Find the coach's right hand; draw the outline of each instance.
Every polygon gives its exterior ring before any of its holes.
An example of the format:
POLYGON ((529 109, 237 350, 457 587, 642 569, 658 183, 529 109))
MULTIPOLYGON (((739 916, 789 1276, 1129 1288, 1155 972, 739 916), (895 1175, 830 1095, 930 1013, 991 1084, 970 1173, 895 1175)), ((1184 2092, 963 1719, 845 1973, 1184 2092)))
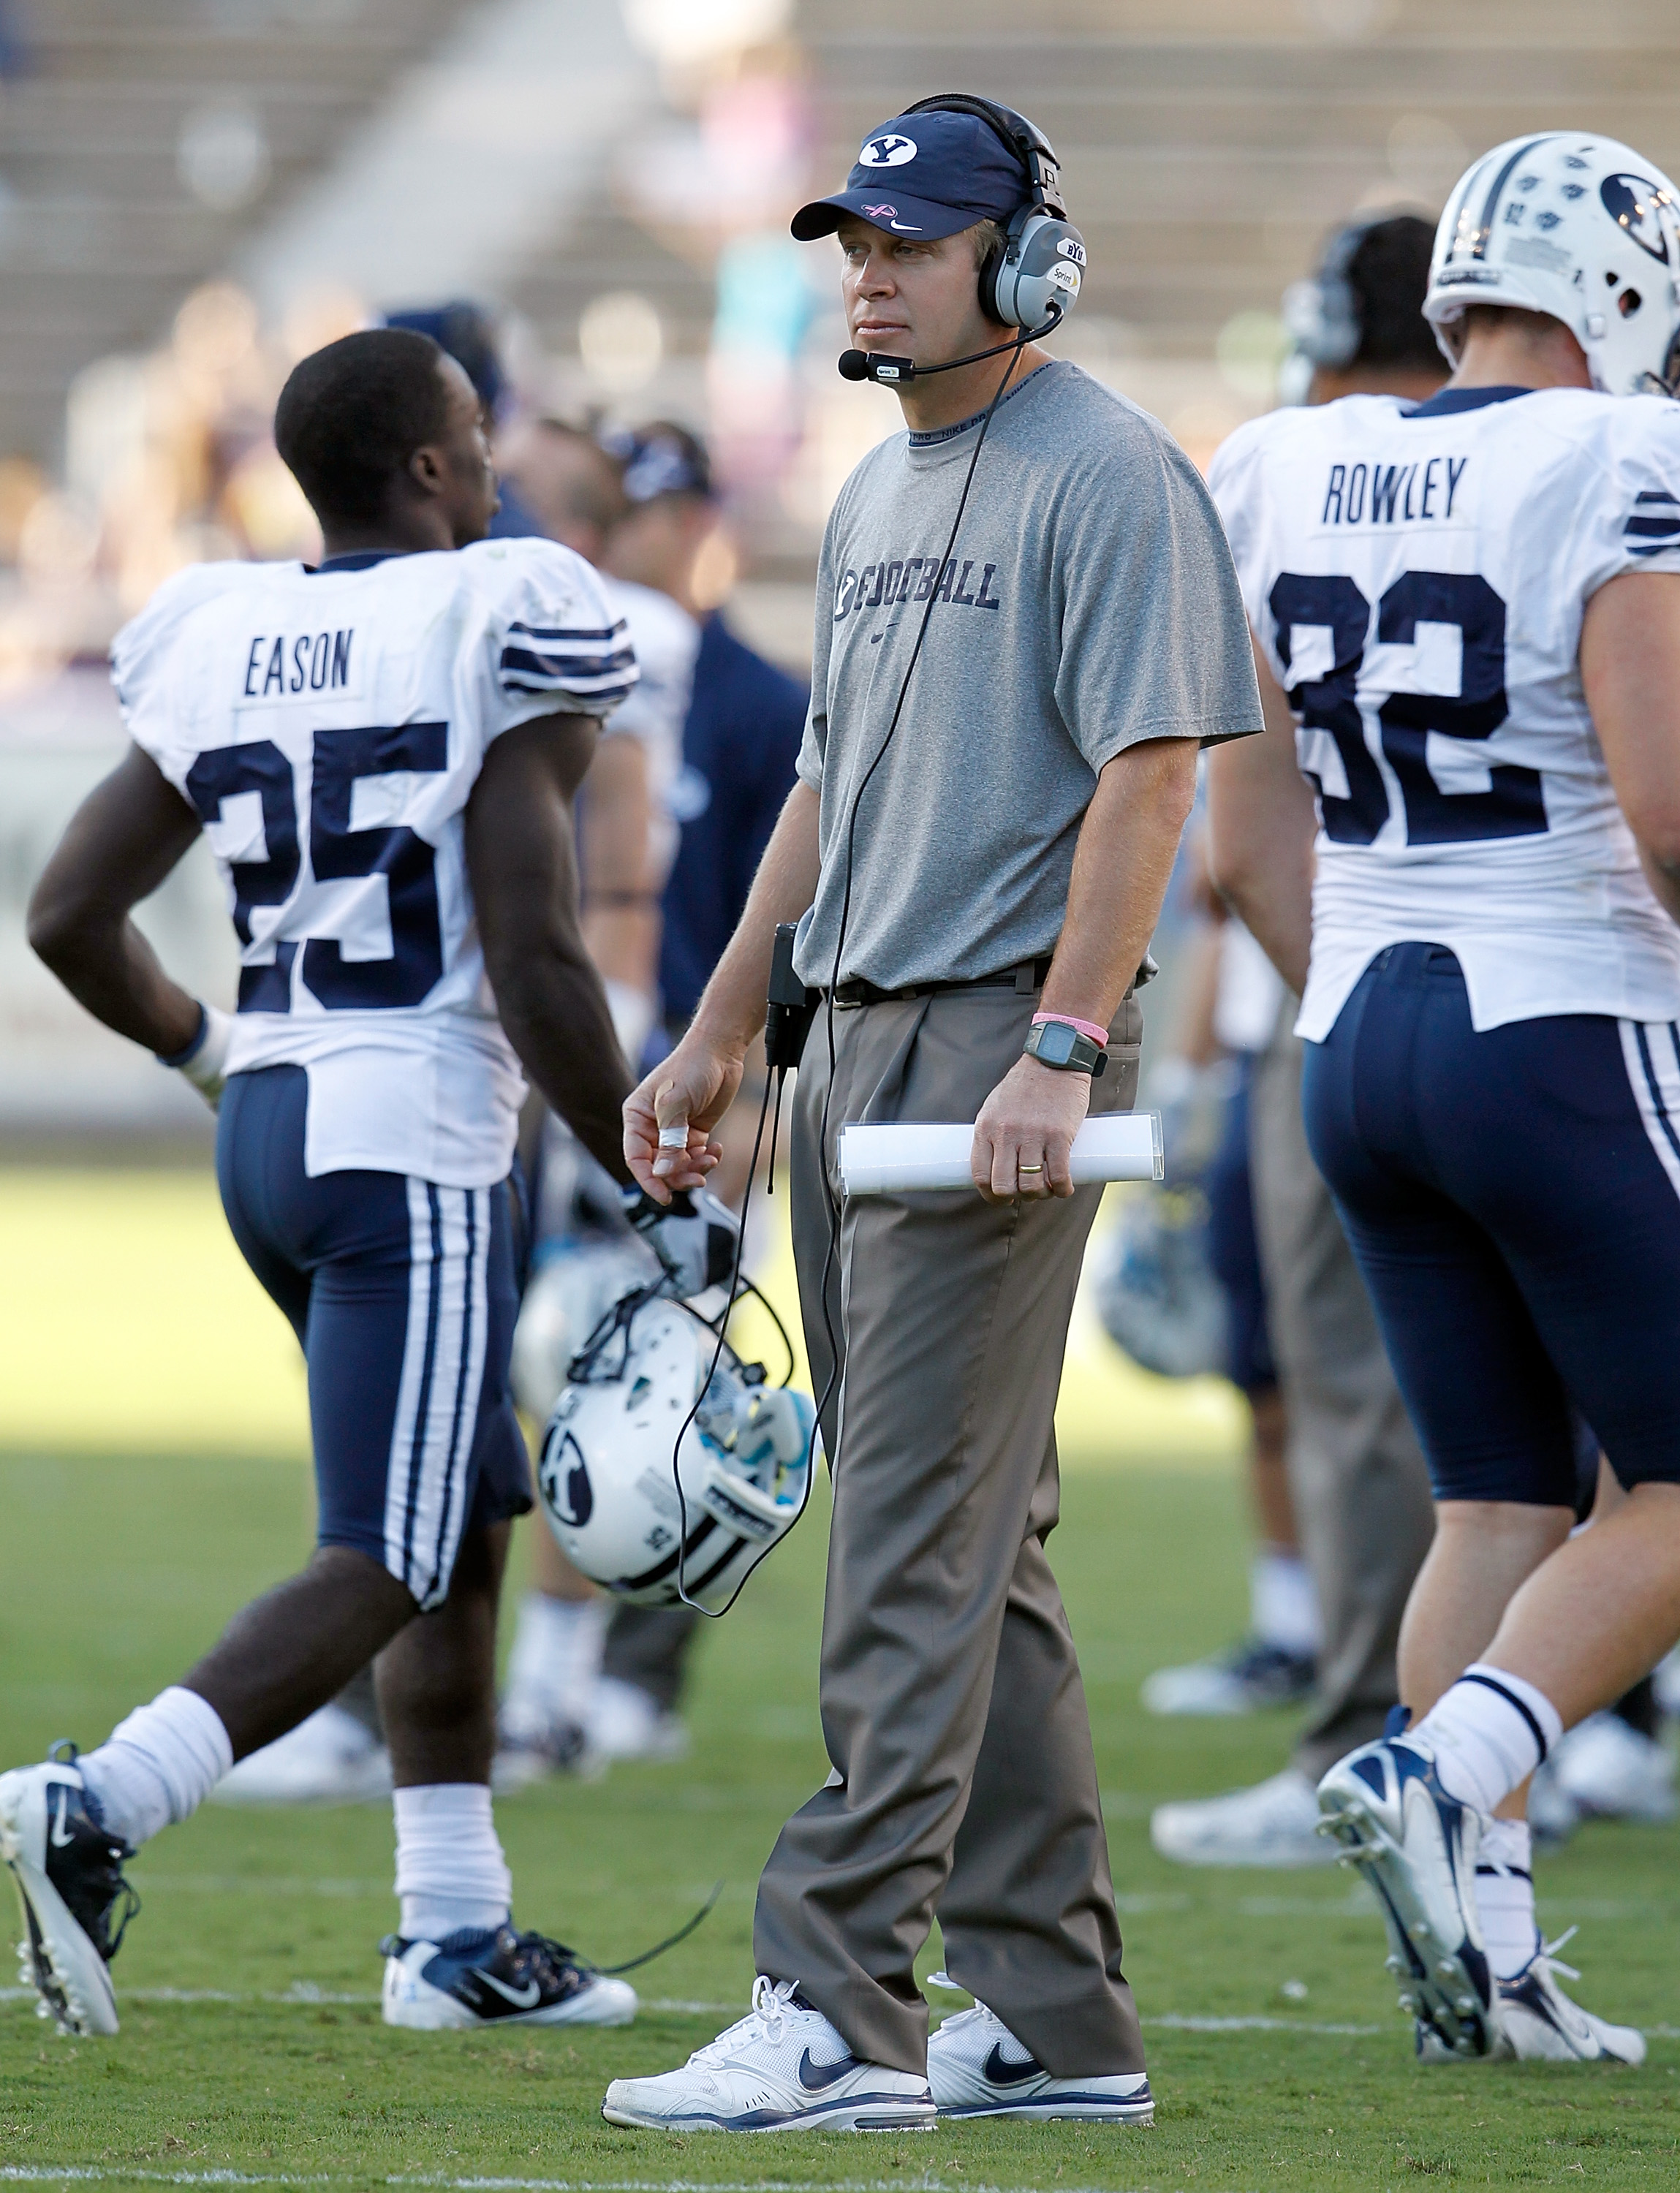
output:
POLYGON ((716 1049, 691 1033, 633 1091, 623 1105, 624 1157, 638 1184, 659 1204, 669 1205, 674 1192, 699 1188, 720 1159, 721 1149, 709 1134, 731 1102, 743 1075, 743 1056, 716 1049), (681 1146, 668 1139, 662 1148, 662 1130, 669 1137, 680 1128, 686 1137, 681 1146))

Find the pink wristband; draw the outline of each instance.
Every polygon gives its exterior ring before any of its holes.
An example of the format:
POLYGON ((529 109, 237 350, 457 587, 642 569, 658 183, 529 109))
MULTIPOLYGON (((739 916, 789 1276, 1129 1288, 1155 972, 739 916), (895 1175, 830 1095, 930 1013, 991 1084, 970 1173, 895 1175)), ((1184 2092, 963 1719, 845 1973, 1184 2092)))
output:
POLYGON ((1105 1048, 1109 1039, 1109 1029, 1094 1023, 1065 1013, 1041 1011, 1033 1016, 1033 1025, 1058 1022, 1069 1025, 1102 1048, 1105 1048))

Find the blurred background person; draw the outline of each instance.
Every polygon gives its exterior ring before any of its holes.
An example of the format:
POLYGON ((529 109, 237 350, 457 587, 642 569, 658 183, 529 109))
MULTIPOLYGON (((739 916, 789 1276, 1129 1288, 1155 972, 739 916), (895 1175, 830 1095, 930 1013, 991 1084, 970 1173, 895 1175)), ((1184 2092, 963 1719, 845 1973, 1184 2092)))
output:
MULTIPOLYGON (((586 780, 582 829, 584 902, 589 940, 639 953, 657 989, 660 1026, 644 1037, 649 1056, 681 1031, 738 917, 760 855, 791 785, 809 697, 804 686, 748 648, 730 628, 712 593, 729 553, 704 444, 678 423, 661 421, 612 438, 605 453, 616 466, 621 509, 599 541, 596 559, 615 585, 639 649, 648 593, 669 607, 662 630, 680 634, 655 658, 653 710, 668 726, 681 702, 676 763, 665 772, 665 813, 680 832, 660 901, 616 902, 597 877, 586 780)), ((533 1532, 531 1587, 521 1604, 502 1710, 504 1776, 525 1775, 551 1766, 680 1755, 687 1738, 676 1710, 699 1615, 689 1610, 613 1606, 574 1570, 548 1532, 533 1532)), ((538 1281, 526 1310, 523 1400, 539 1421, 551 1406, 570 1355, 615 1296, 637 1279, 645 1258, 573 1138, 551 1117, 544 1125, 537 1228, 538 1281)), ((535 505, 559 516, 565 501, 599 501, 600 474, 576 442, 544 424, 537 449, 524 456, 535 505)), ((755 1088, 746 1084, 730 1116, 715 1191, 737 1207, 748 1194, 752 1123, 762 1086, 761 1062, 755 1088)))
POLYGON ((1250 1165, 1250 1090, 1256 1058, 1270 1038, 1282 985, 1269 960, 1207 883, 1204 827, 1194 825, 1182 856, 1201 925, 1181 949, 1183 1000, 1173 1055, 1156 1066, 1150 1092, 1184 1129, 1167 1137, 1170 1187, 1155 1202, 1198 1190, 1207 1269, 1220 1294, 1218 1349, 1205 1366, 1223 1371, 1247 1401, 1253 1422, 1247 1472, 1257 1540, 1249 1568, 1250 1621, 1247 1635, 1230 1648, 1199 1662, 1155 1670, 1142 1686, 1145 1708, 1160 1715, 1234 1715, 1299 1702, 1312 1687, 1320 1627, 1312 1579, 1299 1550, 1286 1464, 1287 1423, 1271 1345, 1254 1219, 1250 1165), (1210 1092, 1218 1120, 1212 1151, 1198 1164, 1192 1119, 1210 1092))
MULTIPOLYGON (((1322 1624, 1314 1705, 1286 1767, 1256 1786, 1208 1800, 1162 1805, 1152 1815, 1151 1838, 1161 1854, 1185 1863, 1298 1866, 1328 1862, 1334 1855, 1317 1832, 1316 1780, 1346 1749, 1378 1734, 1398 1696, 1395 1652, 1406 1598, 1433 1535, 1433 1508, 1424 1460, 1394 1380, 1372 1310, 1327 1191, 1307 1151, 1300 1111, 1301 1043, 1292 1033, 1299 1000, 1276 993, 1274 1022, 1256 1053, 1249 1087, 1253 1209, 1271 1338, 1287 1421, 1287 1466, 1289 1493, 1322 1624)), ((1314 275, 1286 294, 1285 314, 1298 346, 1282 377, 1282 392, 1314 404, 1364 391, 1424 399, 1444 381, 1448 369, 1421 311, 1433 238, 1432 224, 1405 213, 1351 222, 1331 236, 1314 275)), ((1220 881, 1221 847, 1217 815, 1210 830, 1213 877, 1220 881)))

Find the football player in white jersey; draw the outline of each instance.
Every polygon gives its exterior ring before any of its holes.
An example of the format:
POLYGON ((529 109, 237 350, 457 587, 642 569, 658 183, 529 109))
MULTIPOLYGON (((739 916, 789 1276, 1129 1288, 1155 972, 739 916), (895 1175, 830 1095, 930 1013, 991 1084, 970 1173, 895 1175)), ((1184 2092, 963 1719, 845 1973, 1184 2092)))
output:
MULTIPOLYGON (((133 747, 77 813, 37 886, 30 916, 34 947, 85 1006, 220 1103, 216 1162, 226 1211, 245 1258, 297 1331, 307 1362, 319 1507, 318 1547, 305 1571, 244 1611, 183 1681, 135 1711, 95 1751, 0 1775, 0 1847, 20 1895, 34 1984, 61 2027, 89 2034, 117 2030, 109 1967, 130 1904, 121 1868, 141 1841, 194 1810, 232 1763, 300 1723, 373 1655, 393 1766, 401 1932, 385 1944, 387 2022, 431 2029, 499 2021, 623 2023, 635 1995, 540 1933, 517 1932, 490 1797, 496 1603, 511 1519, 531 1506, 525 1452, 507 1388, 515 1296, 512 1163, 524 1068, 617 1181, 626 1182, 617 1110, 630 1079, 578 927, 570 803, 605 718, 634 684, 634 658, 588 565, 553 543, 485 538, 497 500, 477 400, 464 373, 422 334, 385 329, 351 335, 302 361, 280 395, 275 438, 322 523, 322 564, 203 565, 171 579, 115 643, 113 673, 133 747), (209 1009, 172 982, 128 917, 204 831, 224 875, 242 960, 237 1014, 209 1009)), ((733 1222, 716 1205, 675 1222, 634 1190, 626 1202, 685 1294, 725 1269, 733 1222)))
POLYGON ((1425 311, 1456 370, 1442 392, 1418 406, 1373 396, 1272 415, 1231 437, 1212 472, 1253 623, 1270 727, 1256 756, 1213 757, 1214 863, 1222 882, 1302 999, 1306 1130, 1363 1271, 1435 1483, 1438 1535, 1407 1608, 1399 1675, 1410 1728, 1350 1753, 1320 1784, 1326 1824, 1377 1887, 1422 2054, 1643 2058, 1643 2039, 1570 2003, 1535 1928, 1522 1794, 1561 1731, 1615 1698, 1665 1653, 1680 1629, 1680 227, 1673 186, 1630 147, 1590 134, 1550 133, 1497 147, 1460 180, 1440 223, 1425 311), (1602 1443, 1623 1495, 1574 1539, 1572 1404, 1602 1443))

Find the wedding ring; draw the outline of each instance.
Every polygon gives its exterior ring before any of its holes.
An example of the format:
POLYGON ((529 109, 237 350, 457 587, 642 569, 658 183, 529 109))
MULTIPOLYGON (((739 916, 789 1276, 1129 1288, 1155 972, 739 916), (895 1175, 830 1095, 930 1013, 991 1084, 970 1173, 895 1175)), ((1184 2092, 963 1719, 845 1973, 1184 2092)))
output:
POLYGON ((1023 1165, 1018 1162, 1018 1173, 1035 1173, 1044 1171, 1043 1164, 1023 1165))

